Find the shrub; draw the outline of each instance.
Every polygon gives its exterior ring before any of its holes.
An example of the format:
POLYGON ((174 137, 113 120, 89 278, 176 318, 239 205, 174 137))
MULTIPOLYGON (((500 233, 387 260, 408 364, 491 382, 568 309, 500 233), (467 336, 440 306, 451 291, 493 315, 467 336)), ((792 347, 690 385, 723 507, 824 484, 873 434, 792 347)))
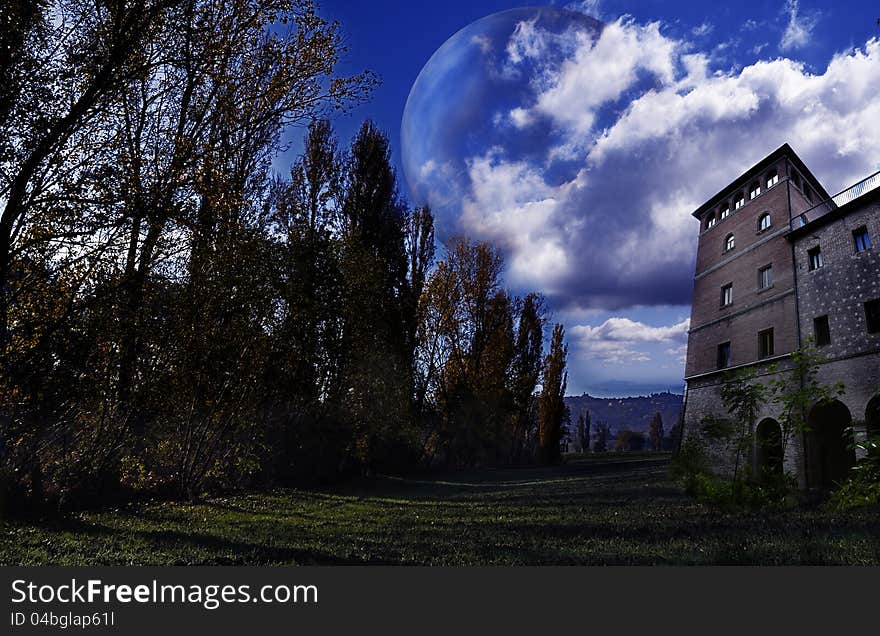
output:
POLYGON ((880 505, 880 436, 871 436, 865 440, 857 443, 856 447, 862 449, 866 455, 856 464, 846 482, 834 493, 829 501, 829 505, 837 511, 880 505))
POLYGON ((712 474, 706 448, 703 442, 697 439, 691 438, 683 443, 681 450, 672 462, 672 476, 681 484, 687 493, 701 501, 724 508, 756 508, 775 507, 792 504, 794 500, 792 494, 796 486, 795 480, 789 475, 784 474, 763 476, 760 482, 748 479, 749 471, 744 471, 746 478, 731 480, 712 474))

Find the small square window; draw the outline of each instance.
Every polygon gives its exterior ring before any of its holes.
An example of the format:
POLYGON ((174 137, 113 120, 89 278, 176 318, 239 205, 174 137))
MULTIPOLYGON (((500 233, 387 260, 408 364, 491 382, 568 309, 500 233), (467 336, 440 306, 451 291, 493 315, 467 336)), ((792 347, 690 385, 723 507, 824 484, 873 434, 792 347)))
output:
POLYGON ((737 199, 735 200, 735 204, 734 206, 735 210, 738 210, 744 206, 745 200, 743 196, 742 195, 738 195, 737 199))
POLYGON ((872 247, 869 234, 866 227, 862 226, 853 232, 856 253, 864 252, 872 247))
POLYGON ((759 270, 758 280, 759 288, 764 289, 770 288, 773 284, 772 265, 767 265, 769 266, 764 267, 759 270))
POLYGON ((812 271, 816 270, 824 266, 824 262, 821 250, 819 246, 815 247, 815 248, 808 250, 808 254, 809 270, 812 271))
POLYGON ((750 200, 755 198, 761 194, 761 189, 760 185, 754 183, 751 187, 749 196, 750 200))
POLYGON ((769 176, 766 183, 767 189, 771 188, 778 183, 779 179, 779 177, 777 173, 773 173, 773 174, 769 176))
POLYGON ((759 332, 759 352, 760 358, 766 358, 774 355, 774 332, 772 328, 759 332))
POLYGON ((715 226, 716 224, 716 218, 712 215, 707 221, 706 228, 709 229, 715 226))
POLYGON ((827 315, 821 316, 814 319, 814 333, 816 344, 818 347, 829 345, 831 342, 831 338, 829 320, 827 315))
POLYGON ((731 345, 729 341, 718 345, 717 352, 717 369, 723 369, 731 366, 731 345))
POLYGON ((865 303, 865 310, 867 325, 867 332, 870 334, 880 333, 880 299, 876 299, 865 303))
POLYGON ((720 217, 722 220, 728 217, 730 213, 730 209, 728 205, 726 205, 721 209, 720 213, 720 217))
POLYGON ((733 284, 728 284, 723 286, 721 290, 721 307, 726 307, 732 305, 733 301, 733 284))

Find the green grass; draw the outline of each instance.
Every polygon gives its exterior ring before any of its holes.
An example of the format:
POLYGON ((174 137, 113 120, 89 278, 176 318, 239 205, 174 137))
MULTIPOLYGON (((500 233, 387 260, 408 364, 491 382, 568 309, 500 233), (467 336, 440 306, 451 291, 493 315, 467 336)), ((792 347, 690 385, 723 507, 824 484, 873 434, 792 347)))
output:
POLYGON ((28 564, 76 565, 121 564, 452 564, 880 564, 880 510, 833 513, 820 506, 773 512, 723 512, 690 499, 668 479, 668 459, 642 455, 609 457, 570 456, 562 468, 503 470, 409 479, 378 477, 331 490, 286 490, 213 499, 200 504, 152 503, 118 510, 84 513, 50 523, 0 522, 0 564, 28 564))

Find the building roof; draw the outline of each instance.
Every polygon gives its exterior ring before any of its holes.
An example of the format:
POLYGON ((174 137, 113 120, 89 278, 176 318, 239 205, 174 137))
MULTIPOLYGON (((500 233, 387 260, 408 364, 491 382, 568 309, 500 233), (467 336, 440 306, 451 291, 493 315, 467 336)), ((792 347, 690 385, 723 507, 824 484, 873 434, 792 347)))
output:
POLYGON ((691 214, 696 218, 700 218, 709 210, 713 208, 729 197, 735 190, 745 188, 749 181, 755 178, 755 174, 774 164, 781 158, 786 157, 795 165, 802 176, 806 178, 819 194, 819 198, 823 200, 831 198, 829 194, 788 143, 785 143, 757 163, 708 200, 691 214))

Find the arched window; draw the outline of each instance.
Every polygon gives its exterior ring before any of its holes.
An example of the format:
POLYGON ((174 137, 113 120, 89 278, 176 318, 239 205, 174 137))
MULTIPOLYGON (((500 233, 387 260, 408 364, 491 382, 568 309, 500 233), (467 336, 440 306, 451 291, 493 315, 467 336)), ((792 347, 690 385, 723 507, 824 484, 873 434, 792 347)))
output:
POLYGON ((759 217, 758 224, 758 231, 761 232, 768 230, 772 225, 770 213, 766 212, 759 217))
POLYGON ((705 226, 707 230, 715 226, 716 222, 716 218, 714 214, 710 214, 707 218, 706 220, 706 224, 705 226))
POLYGON ((725 244, 724 251, 726 252, 734 249, 735 245, 735 238, 734 234, 728 234, 725 240, 725 244))
POLYGON ((761 194, 761 188, 760 183, 756 181, 752 183, 749 187, 749 196, 750 200, 755 198, 761 194))
POLYGON ((730 208, 729 204, 726 203, 721 206, 720 211, 720 219, 722 220, 728 217, 730 213, 730 208))
POLYGON ((766 188, 769 189, 778 183, 779 179, 778 172, 774 169, 767 175, 766 180, 766 188))
POLYGON ((741 192, 734 194, 734 209, 737 210, 744 206, 745 200, 743 194, 741 192))

